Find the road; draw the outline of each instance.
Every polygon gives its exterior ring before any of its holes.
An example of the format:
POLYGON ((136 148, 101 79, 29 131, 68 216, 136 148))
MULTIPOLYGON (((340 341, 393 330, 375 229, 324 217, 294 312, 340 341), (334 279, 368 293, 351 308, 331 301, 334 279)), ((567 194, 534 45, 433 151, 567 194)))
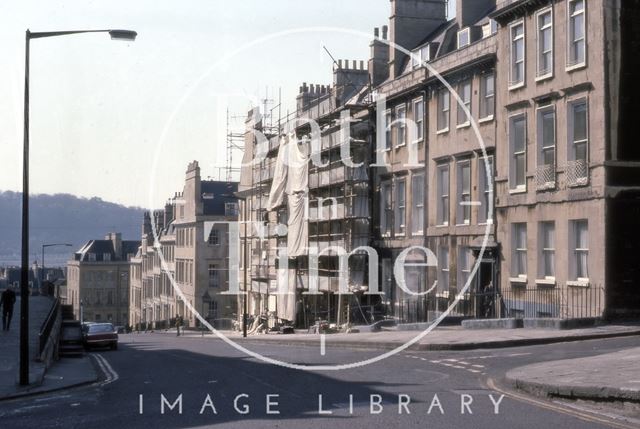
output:
MULTIPOLYGON (((119 351, 93 351, 93 356, 103 375, 102 380, 92 385, 30 398, 0 402, 0 428, 189 428, 214 426, 224 428, 372 428, 383 427, 422 428, 517 428, 550 427, 584 429, 618 427, 635 427, 630 423, 617 423, 566 403, 515 396, 501 385, 500 380, 508 369, 536 362, 597 354, 637 345, 636 337, 506 349, 459 352, 404 352, 371 365, 342 371, 304 371, 275 366, 244 355, 218 339, 180 337, 164 334, 122 334, 119 351)), ((316 348, 250 344, 250 349, 269 357, 300 364, 333 364, 363 360, 379 354, 374 351, 332 348, 329 342, 323 357, 316 348)))

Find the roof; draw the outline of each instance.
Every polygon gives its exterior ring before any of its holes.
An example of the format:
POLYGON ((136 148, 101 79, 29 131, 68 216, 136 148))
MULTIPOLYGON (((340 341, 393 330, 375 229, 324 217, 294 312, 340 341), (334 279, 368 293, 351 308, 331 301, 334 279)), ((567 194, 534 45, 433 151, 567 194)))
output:
POLYGON ((225 204, 228 203, 237 203, 238 199, 235 194, 238 190, 238 182, 208 181, 201 181, 201 198, 203 205, 203 215, 223 216, 227 215, 225 204))
POLYGON ((95 254, 95 262, 126 261, 128 260, 128 255, 134 255, 136 254, 141 243, 140 241, 128 240, 123 240, 121 243, 121 252, 117 255, 112 240, 90 240, 78 251, 74 254, 74 260, 78 261, 89 262, 89 254, 95 254), (105 261, 105 255, 108 254, 107 260, 105 261))

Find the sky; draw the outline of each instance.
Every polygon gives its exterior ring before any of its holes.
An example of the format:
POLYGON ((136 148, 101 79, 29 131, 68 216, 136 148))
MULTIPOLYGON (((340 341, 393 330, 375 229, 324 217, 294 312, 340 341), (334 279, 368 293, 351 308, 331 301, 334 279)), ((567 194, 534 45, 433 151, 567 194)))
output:
MULTIPOLYGON (((301 83, 331 84, 332 60, 323 49, 325 45, 336 59, 367 60, 374 27, 388 24, 389 0, 244 0, 240 1, 202 0, 5 0, 0 3, 0 123, 0 191, 20 191, 22 186, 22 145, 25 30, 38 31, 93 29, 130 29, 139 32, 135 42, 110 41, 108 34, 87 34, 31 40, 30 73, 31 144, 30 167, 30 193, 68 193, 83 197, 97 197, 121 204, 156 209, 183 186, 187 163, 198 159, 203 178, 224 178, 227 108, 232 114, 231 128, 238 133, 244 129, 243 120, 251 106, 266 98, 277 101, 279 89, 282 93, 283 110, 292 109, 301 83)), ((234 164, 241 162, 241 153, 234 153, 234 164)))

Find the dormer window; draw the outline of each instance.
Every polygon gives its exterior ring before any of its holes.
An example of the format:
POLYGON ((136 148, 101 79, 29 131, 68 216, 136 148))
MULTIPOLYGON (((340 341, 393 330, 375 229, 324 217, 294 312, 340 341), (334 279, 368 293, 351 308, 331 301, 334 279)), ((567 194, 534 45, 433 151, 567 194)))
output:
POLYGON ((491 36, 497 33, 498 27, 497 21, 493 20, 495 19, 490 19, 489 22, 482 27, 483 38, 486 38, 491 36))
POLYGON ((457 32, 457 48, 460 49, 470 44, 470 28, 467 27, 457 32))
POLYGON ((421 67, 425 62, 429 62, 431 59, 431 46, 432 45, 428 44, 418 49, 412 53, 412 65, 414 69, 421 67))

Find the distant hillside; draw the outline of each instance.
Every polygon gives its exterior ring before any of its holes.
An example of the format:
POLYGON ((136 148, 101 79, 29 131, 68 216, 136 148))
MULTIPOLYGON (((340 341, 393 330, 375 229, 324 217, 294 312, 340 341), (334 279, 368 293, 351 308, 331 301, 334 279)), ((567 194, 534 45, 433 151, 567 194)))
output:
MULTIPOLYGON (((102 239, 107 232, 121 232, 124 239, 139 239, 144 209, 127 207, 117 204, 104 201, 99 198, 86 199, 67 194, 58 194, 54 195, 35 195, 30 197, 30 261, 41 259, 41 244, 46 243, 71 243, 73 247, 60 247, 46 249, 45 262, 48 267, 53 263, 62 264, 67 260, 70 254, 90 239, 102 239)), ((0 265, 8 265, 19 264, 21 247, 21 193, 6 191, 0 193, 0 265)))

